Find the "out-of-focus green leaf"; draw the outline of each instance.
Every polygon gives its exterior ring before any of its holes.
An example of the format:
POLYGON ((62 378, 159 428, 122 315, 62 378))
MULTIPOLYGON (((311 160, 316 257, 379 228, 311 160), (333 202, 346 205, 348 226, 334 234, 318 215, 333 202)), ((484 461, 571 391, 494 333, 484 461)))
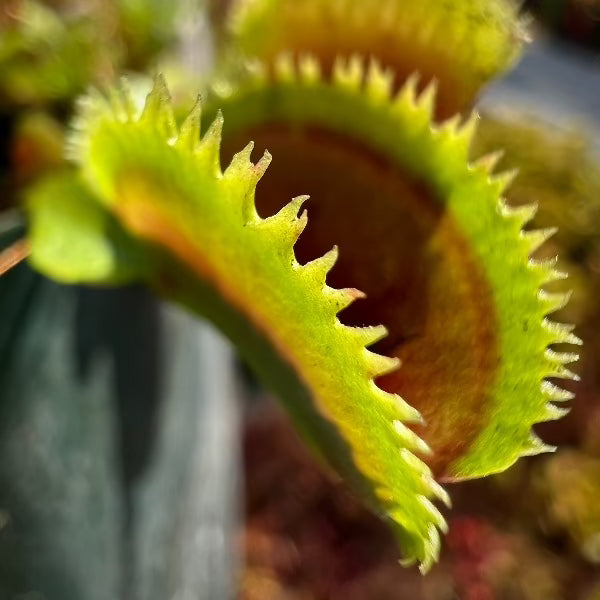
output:
POLYGON ((85 282, 118 284, 141 279, 150 267, 139 247, 121 227, 113 216, 105 210, 71 171, 41 180, 27 192, 27 205, 31 219, 29 235, 32 251, 31 260, 36 269, 64 283, 85 282))

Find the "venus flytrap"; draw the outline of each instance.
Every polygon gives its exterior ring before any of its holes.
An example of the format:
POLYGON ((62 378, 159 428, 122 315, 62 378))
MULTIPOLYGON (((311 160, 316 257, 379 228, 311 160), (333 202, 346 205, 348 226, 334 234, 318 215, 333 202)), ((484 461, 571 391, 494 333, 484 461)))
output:
POLYGON ((257 58, 271 65, 283 51, 317 56, 325 73, 330 74, 338 57, 356 54, 367 57, 376 57, 381 64, 394 72, 397 89, 415 72, 420 73, 422 89, 432 79, 437 79, 440 87, 435 107, 436 116, 447 119, 470 105, 480 88, 490 79, 510 67, 518 59, 521 43, 528 37, 525 19, 519 15, 517 4, 511 0, 420 0, 416 3, 399 0, 234 0, 228 23, 231 46, 244 56, 257 58))
POLYGON ((297 68, 290 55, 281 55, 271 74, 254 68, 246 80, 225 88, 237 90, 214 101, 226 117, 225 145, 241 131, 271 148, 276 158, 258 200, 271 213, 292 185, 321 192, 322 198, 314 201, 314 213, 300 244, 306 257, 319 251, 329 230, 340 247, 340 259, 333 272, 336 282, 353 282, 368 295, 363 310, 344 313, 347 322, 383 322, 390 332, 391 342, 379 342, 383 353, 399 357, 405 366, 377 381, 386 390, 400 393, 424 414, 428 427, 418 430, 435 452, 427 461, 440 477, 452 479, 479 476, 506 469, 521 454, 543 448, 530 431, 531 425, 558 414, 548 402, 559 397, 540 389, 545 377, 571 375, 562 365, 575 357, 548 352, 548 344, 580 342, 568 329, 545 319, 568 300, 564 294, 550 295, 540 287, 564 276, 549 264, 529 258, 553 231, 522 231, 536 211, 533 207, 510 208, 501 196, 514 174, 493 174, 494 154, 470 164, 468 154, 477 118, 434 123, 434 87, 419 93, 413 77, 394 95, 388 73, 373 62, 363 67, 358 59, 338 60, 331 78, 314 76, 313 59, 301 58, 297 68), (512 444, 506 444, 507 433, 518 431, 512 444), (324 180, 317 168, 321 166, 331 176, 324 180), (419 302, 428 304, 426 313, 418 307, 419 302), (363 166, 367 161, 375 165, 370 171, 363 166), (516 342, 527 333, 527 343, 516 342))
MULTIPOLYGON (((566 294, 549 294, 543 286, 563 276, 552 263, 530 258, 553 231, 525 231, 535 208, 509 206, 502 197, 514 174, 493 172, 497 154, 469 161, 469 150, 477 123, 477 115, 446 117, 470 103, 475 89, 512 59, 513 22, 503 4, 490 1, 487 13, 476 3, 443 4, 431 22, 416 9, 407 9, 409 23, 425 21, 419 44, 438 52, 444 18, 455 15, 449 38, 472 40, 475 50, 491 35, 491 55, 469 62, 473 52, 448 55, 463 79, 437 77, 443 98, 440 104, 435 83, 404 70, 414 54, 395 62, 390 57, 403 55, 411 28, 400 28, 398 3, 387 2, 378 18, 369 12, 363 51, 379 33, 379 26, 398 32, 398 48, 377 60, 341 43, 340 7, 358 7, 348 0, 327 7, 342 51, 334 56, 328 46, 280 48, 279 27, 289 28, 288 12, 269 12, 278 2, 242 3, 235 21, 241 47, 249 40, 266 44, 247 66, 222 69, 203 108, 200 103, 178 124, 165 82, 159 76, 145 97, 131 94, 126 84, 103 95, 93 92, 81 101, 69 147, 77 170, 32 188, 27 198, 33 266, 62 282, 119 283, 138 280, 213 322, 227 334, 269 387, 275 390, 305 440, 396 532, 406 564, 418 562, 424 572, 436 561, 446 523, 435 502, 450 500, 440 482, 481 476, 506 469, 521 456, 549 450, 531 431, 533 424, 562 416, 563 410, 554 404, 571 396, 546 379, 575 377, 566 367, 577 355, 553 351, 553 344, 579 344, 571 329, 548 318, 568 300, 566 294), (251 141, 272 151, 253 163, 251 141), (201 135, 201 120, 212 124, 201 135)), ((317 0, 298 14, 310 24, 326 7, 317 0)))
MULTIPOLYGON (((439 539, 435 526, 445 527, 444 520, 427 498, 447 495, 433 480, 428 468, 413 455, 407 458, 406 451, 427 452, 428 448, 403 422, 419 422, 419 414, 398 396, 386 393, 374 385, 373 378, 390 371, 397 362, 365 350, 385 334, 385 327, 346 327, 335 316, 361 294, 353 289, 334 289, 326 285, 325 278, 338 256, 335 250, 302 266, 295 259, 293 247, 306 222, 306 212, 297 217, 303 197, 293 201, 274 216, 262 219, 253 206, 254 187, 270 161, 267 156, 255 165, 250 162, 250 147, 237 154, 222 173, 218 164, 221 119, 217 118, 202 139, 196 138, 199 130, 199 104, 173 137, 174 124, 164 85, 159 78, 140 115, 132 105, 115 104, 97 97, 88 103, 81 122, 86 127, 75 135, 82 172, 99 205, 115 215, 131 237, 131 244, 151 245, 147 253, 148 273, 139 274, 162 293, 213 319, 233 338, 272 386, 276 387, 312 446, 335 468, 348 477, 373 506, 384 507, 403 526, 399 532, 408 556, 429 563, 438 551, 439 539), (345 426, 346 436, 337 436, 335 425, 345 426), (355 430, 360 422, 365 432, 356 439, 355 430), (411 498, 399 504, 397 498, 411 498)), ((31 197, 33 263, 59 280, 64 270, 58 261, 45 265, 43 257, 48 256, 47 225, 39 218, 68 219, 56 210, 43 212, 44 202, 52 202, 52 194, 31 197)), ((112 238, 108 228, 103 232, 89 226, 88 239, 112 238)), ((78 263, 82 280, 90 281, 90 271, 85 263, 78 263)), ((64 262, 74 264, 67 253, 62 254, 64 262)), ((103 281, 113 281, 113 271, 103 281)), ((87 225, 82 220, 79 232, 87 225)))

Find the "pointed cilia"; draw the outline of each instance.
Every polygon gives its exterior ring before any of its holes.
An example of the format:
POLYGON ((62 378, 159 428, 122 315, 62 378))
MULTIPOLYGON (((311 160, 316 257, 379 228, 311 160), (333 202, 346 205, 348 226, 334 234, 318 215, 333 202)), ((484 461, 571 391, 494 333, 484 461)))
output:
MULTIPOLYGON (((303 264, 296 259, 294 247, 308 220, 302 207, 307 197, 299 197, 281 206, 276 214, 259 216, 254 205, 254 190, 271 159, 267 153, 255 164, 250 161, 251 143, 235 155, 222 172, 219 157, 223 119, 219 114, 201 138, 199 103, 180 127, 176 126, 165 85, 159 78, 140 109, 124 89, 113 93, 108 99, 96 94, 83 101, 71 146, 89 192, 129 236, 129 245, 135 244, 147 254, 142 276, 153 288, 212 320, 227 333, 265 381, 278 392, 307 442, 329 465, 342 474, 376 511, 388 517, 397 534, 406 560, 428 568, 439 554, 439 529, 445 530, 445 521, 432 501, 449 499, 420 458, 431 450, 408 426, 422 422, 418 412, 397 395, 383 391, 373 381, 398 367, 398 359, 382 356, 366 349, 386 335, 383 326, 354 327, 342 324, 336 315, 363 294, 352 287, 336 290, 325 281, 339 254, 332 242, 327 252, 303 264)), ((74 282, 73 269, 62 269, 39 259, 49 244, 47 232, 36 219, 55 218, 42 208, 53 199, 42 190, 28 201, 32 223, 33 263, 59 279, 64 272, 74 282)), ((94 215, 94 237, 102 226, 96 210, 81 209, 94 215)), ((71 260, 85 278, 85 270, 77 256, 71 260)), ((103 229, 106 236, 114 235, 114 221, 103 229)), ((62 257, 69 262, 68 245, 62 244, 62 257)), ((78 234, 85 225, 79 213, 78 234)))
POLYGON ((526 30, 513 0, 420 0, 416 1, 396 0, 234 0, 230 17, 230 29, 234 41, 245 56, 257 58, 270 65, 281 52, 312 55, 319 59, 325 73, 329 74, 338 56, 362 55, 376 58, 383 66, 394 69, 396 85, 400 86, 413 72, 419 72, 423 86, 435 78, 439 83, 439 93, 435 114, 439 117, 448 117, 468 107, 483 84, 511 66, 518 55, 521 44, 526 37, 526 30))
POLYGON ((255 63, 252 74, 244 82, 217 87, 221 96, 213 102, 222 108, 227 124, 223 148, 249 137, 261 147, 268 146, 276 157, 268 175, 257 188, 257 210, 272 213, 292 187, 311 193, 309 226, 295 248, 299 260, 309 260, 334 240, 340 248, 340 257, 327 280, 334 286, 354 285, 367 294, 339 316, 346 325, 384 324, 390 333, 374 349, 402 361, 402 368, 376 380, 381 389, 400 395, 423 415, 428 427, 411 426, 434 451, 425 460, 439 478, 454 480, 485 475, 508 468, 519 456, 548 450, 530 430, 535 423, 560 417, 565 411, 552 403, 571 397, 547 379, 576 377, 564 366, 578 356, 551 350, 553 344, 580 343, 568 326, 552 322, 547 315, 564 306, 568 296, 546 292, 543 286, 565 275, 554 269, 554 262, 538 262, 530 256, 553 231, 524 231, 535 211, 534 207, 510 208, 501 195, 514 174, 492 174, 497 155, 489 155, 472 164, 467 159, 477 117, 434 124, 435 88, 431 85, 419 94, 414 76, 395 94, 391 74, 372 61, 367 67, 361 59, 337 60, 331 77, 321 75, 317 60, 281 55, 270 70, 255 63))

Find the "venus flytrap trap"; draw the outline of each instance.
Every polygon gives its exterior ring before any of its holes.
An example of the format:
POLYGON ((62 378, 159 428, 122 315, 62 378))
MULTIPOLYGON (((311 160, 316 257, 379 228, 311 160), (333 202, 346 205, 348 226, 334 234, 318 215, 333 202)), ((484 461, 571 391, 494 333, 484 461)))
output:
POLYGON ((528 258, 552 231, 522 231, 535 212, 531 206, 512 210, 501 197, 513 174, 493 175, 493 156, 469 165, 468 152, 476 121, 433 123, 434 91, 430 86, 418 96, 414 77, 396 95, 390 94, 389 75, 372 62, 366 69, 355 59, 338 62, 331 80, 313 77, 314 69, 295 65, 286 55, 276 63, 273 76, 253 75, 230 95, 215 102, 222 109, 234 140, 237 130, 270 147, 276 157, 259 199, 267 211, 273 211, 292 184, 322 192, 300 244, 306 257, 322 249, 328 232, 333 232, 342 254, 333 272, 336 282, 352 282, 367 294, 364 309, 346 313, 349 322, 383 322, 392 334, 378 346, 403 361, 405 367, 379 380, 385 390, 402 393, 424 416, 428 426, 420 431, 434 451, 428 461, 438 475, 449 478, 473 477, 505 469, 521 454, 542 446, 530 433, 530 426, 553 415, 548 386, 542 394, 541 381, 556 374, 570 375, 560 364, 574 357, 549 354, 548 344, 578 341, 568 329, 552 323, 544 317, 564 304, 568 297, 540 292, 541 286, 563 276, 549 263, 538 263, 528 258), (331 175, 325 181, 317 169, 321 166, 331 175), (419 301, 429 305, 426 314, 417 307, 419 301), (523 397, 530 399, 530 405, 518 407, 523 397), (485 409, 495 418, 486 423, 485 409), (527 333, 527 344, 517 343, 527 333))
POLYGON ((526 21, 519 15, 515 2, 503 0, 463 0, 455 1, 421 0, 417 2, 403 2, 399 0, 298 0, 294 2, 278 0, 235 0, 228 22, 232 47, 245 56, 256 57, 271 65, 283 51, 317 56, 324 71, 329 75, 338 57, 356 54, 377 57, 381 64, 395 72, 395 87, 400 87, 406 79, 416 72, 420 73, 423 88, 433 77, 441 83, 435 107, 437 117, 449 118, 470 105, 480 88, 490 79, 508 68, 518 57, 521 42, 527 39, 526 21))
MULTIPOLYGON (((428 452, 428 446, 403 423, 420 421, 419 413, 398 396, 381 391, 372 380, 397 366, 397 362, 365 349, 386 334, 383 327, 348 327, 338 322, 337 313, 361 295, 354 289, 333 289, 324 282, 337 257, 336 250, 300 266, 292 249, 306 222, 306 212, 297 217, 304 198, 298 198, 267 219, 259 217, 254 207, 254 189, 269 160, 268 154, 255 165, 249 161, 251 146, 237 154, 222 173, 219 166, 220 116, 199 140, 199 103, 177 133, 164 85, 159 78, 140 115, 125 96, 107 101, 97 96, 87 102, 74 143, 88 187, 131 236, 131 245, 149 243, 146 274, 137 273, 160 292, 213 319, 230 335, 265 379, 277 388, 299 427, 319 454, 353 483, 369 502, 395 518, 407 557, 429 564, 438 552, 439 540, 436 527, 445 527, 444 520, 428 498, 447 496, 415 454, 428 452)), ((72 268, 81 268, 80 280, 91 281, 89 266, 67 252, 51 252, 54 240, 43 234, 50 228, 42 219, 68 220, 72 213, 60 215, 61 206, 44 211, 55 195, 41 191, 30 198, 32 262, 55 278, 77 279, 72 268), (67 263, 45 261, 51 254, 67 263)), ((80 219, 78 231, 103 248, 114 239, 109 230, 96 227, 98 206, 92 205, 89 220, 80 219)), ((99 282, 113 281, 116 273, 107 269, 99 282)))
MULTIPOLYGON (((339 56, 322 40, 315 46, 281 48, 278 31, 291 27, 285 2, 241 3, 235 21, 241 46, 249 39, 266 43, 248 67, 223 68, 204 107, 199 102, 179 125, 164 80, 159 76, 144 98, 123 85, 104 95, 92 93, 81 101, 69 149, 78 169, 39 184, 27 195, 33 266, 64 282, 118 283, 143 280, 158 293, 213 321, 230 337, 264 381, 276 391, 306 441, 396 532, 406 564, 418 562, 425 573, 437 559, 445 520, 434 502, 450 500, 439 482, 481 476, 506 469, 521 456, 549 450, 530 430, 535 423, 560 417, 564 411, 553 403, 571 397, 547 379, 576 377, 564 366, 577 356, 552 350, 553 344, 579 344, 569 327, 551 321, 548 316, 566 303, 567 295, 546 293, 543 286, 563 276, 549 263, 530 258, 553 231, 525 231, 534 207, 511 208, 502 197, 513 174, 494 174, 495 154, 470 163, 469 151, 477 116, 446 117, 469 103, 478 86, 514 58, 512 11, 499 2, 442 5, 432 18, 408 8, 408 22, 423 23, 418 43, 434 51, 428 59, 420 52, 404 56, 414 26, 401 28, 396 3, 368 7, 363 48, 342 43, 341 6, 358 15, 358 4, 341 0, 328 5, 339 56), (443 97, 441 104, 427 68, 421 78, 405 71, 416 55, 435 66, 444 22, 453 15, 452 49, 463 39, 473 40, 473 52, 447 53, 463 84, 436 71, 443 97), (400 34, 388 57, 360 57, 379 34, 378 23, 400 34), (251 140, 272 152, 253 162, 251 140), (491 36, 488 54, 471 56, 491 36), (201 111, 208 113, 208 129, 201 135, 201 111), (258 24, 268 34, 249 33, 258 24), (222 170, 221 153, 231 156, 222 170)), ((326 8, 322 1, 304 2, 298 32, 326 8)), ((359 23, 349 18, 349 32, 359 23)))

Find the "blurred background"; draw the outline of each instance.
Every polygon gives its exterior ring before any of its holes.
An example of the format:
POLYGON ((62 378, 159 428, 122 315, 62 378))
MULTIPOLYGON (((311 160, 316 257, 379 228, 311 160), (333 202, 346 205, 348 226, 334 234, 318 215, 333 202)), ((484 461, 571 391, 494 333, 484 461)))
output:
MULTIPOLYGON (((195 599, 306 600, 600 600, 600 2, 596 0, 538 0, 525 3, 533 38, 517 68, 484 90, 477 106, 483 118, 472 156, 503 147, 502 167, 520 169, 508 197, 515 203, 538 201, 537 225, 561 228, 545 251, 560 254, 574 297, 559 319, 574 323, 585 344, 570 415, 538 429, 545 441, 561 446, 557 453, 524 460, 502 475, 449 487, 454 504, 440 562, 426 577, 397 565, 398 550, 390 532, 346 491, 343 484, 324 475, 280 410, 214 329, 135 286, 112 290, 60 286, 39 276, 23 262, 0 279, 0 600, 190 600, 195 599)), ((97 0, 2 1, 0 5, 0 236, 4 248, 22 236, 26 226, 18 206, 24 190, 46 173, 63 167, 62 140, 76 97, 91 84, 103 85, 125 72, 133 76, 164 71, 176 95, 188 96, 212 67, 227 6, 225 1, 97 0)))

